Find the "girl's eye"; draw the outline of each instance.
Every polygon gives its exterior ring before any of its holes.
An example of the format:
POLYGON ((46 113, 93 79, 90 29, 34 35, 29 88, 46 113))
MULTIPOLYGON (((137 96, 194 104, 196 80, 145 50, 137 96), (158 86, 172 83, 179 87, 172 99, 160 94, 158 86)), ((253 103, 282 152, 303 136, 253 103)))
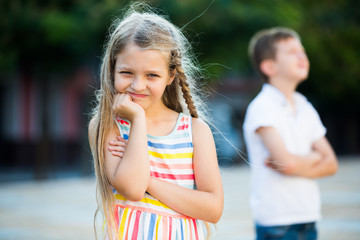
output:
POLYGON ((123 75, 132 75, 132 73, 128 71, 120 71, 119 73, 123 75))
POLYGON ((152 78, 159 77, 159 75, 150 73, 149 75, 148 73, 148 77, 152 78))

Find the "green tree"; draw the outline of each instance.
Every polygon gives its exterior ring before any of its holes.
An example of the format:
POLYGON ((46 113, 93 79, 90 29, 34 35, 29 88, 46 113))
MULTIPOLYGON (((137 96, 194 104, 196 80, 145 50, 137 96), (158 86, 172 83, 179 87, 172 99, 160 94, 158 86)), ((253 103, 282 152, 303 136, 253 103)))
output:
POLYGON ((69 74, 77 68, 87 62, 94 63, 96 56, 100 55, 104 38, 114 12, 122 6, 115 1, 109 0, 101 2, 93 0, 87 1, 53 0, 39 1, 31 0, 0 1, 0 28, 2 33, 0 39, 0 76, 3 81, 11 81, 15 75, 27 81, 38 81, 40 88, 41 107, 42 135, 37 145, 37 153, 35 159, 35 168, 36 178, 42 179, 46 177, 50 163, 49 156, 49 150, 50 146, 48 114, 49 105, 49 87, 50 81, 66 81, 69 74))
MULTIPOLYGON (((360 122, 360 108, 354 107, 360 104, 358 93, 360 89, 359 79, 360 69, 357 65, 360 60, 360 53, 357 46, 360 41, 360 2, 353 0, 322 0, 318 1, 304 0, 295 1, 281 0, 196 0, 153 0, 147 2, 168 16, 173 23, 185 30, 187 36, 193 44, 200 61, 208 70, 210 77, 209 81, 216 82, 229 75, 245 78, 252 78, 254 74, 248 59, 247 48, 251 36, 258 30, 274 26, 284 26, 292 28, 300 33, 311 63, 309 79, 299 87, 326 115, 341 115, 356 116, 360 122)), ((48 81, 53 79, 66 80, 65 76, 81 65, 88 64, 93 68, 97 67, 108 28, 114 18, 122 14, 121 10, 130 1, 107 0, 103 1, 89 0, 85 1, 63 0, 13 0, 0 2, 0 81, 8 81, 16 74, 41 82, 46 93, 48 81)), ((47 125, 45 121, 44 132, 46 136, 47 125)), ((45 94, 43 102, 47 102, 45 94)))

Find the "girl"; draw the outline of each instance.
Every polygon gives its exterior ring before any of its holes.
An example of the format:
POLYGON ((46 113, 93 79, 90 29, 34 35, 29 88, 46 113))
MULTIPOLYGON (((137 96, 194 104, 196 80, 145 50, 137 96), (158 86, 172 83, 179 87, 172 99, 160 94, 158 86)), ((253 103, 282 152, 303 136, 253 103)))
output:
POLYGON ((190 57, 189 44, 178 28, 162 17, 153 13, 141 13, 132 8, 121 21, 116 22, 108 40, 101 67, 101 86, 97 96, 97 104, 89 125, 89 139, 94 159, 94 165, 100 202, 98 208, 103 212, 105 219, 104 237, 114 239, 204 239, 210 236, 206 222, 215 223, 221 218, 223 207, 223 192, 221 178, 217 162, 215 146, 211 132, 207 124, 198 117, 202 115, 202 102, 194 85, 199 71, 190 57))

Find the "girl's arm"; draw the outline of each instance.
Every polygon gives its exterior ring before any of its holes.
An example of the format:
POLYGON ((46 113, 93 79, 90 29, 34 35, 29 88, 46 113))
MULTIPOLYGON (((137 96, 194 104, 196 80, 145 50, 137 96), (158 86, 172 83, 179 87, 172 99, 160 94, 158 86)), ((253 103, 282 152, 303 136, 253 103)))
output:
POLYGON ((115 99, 114 104, 118 107, 114 107, 114 111, 126 118, 131 122, 131 128, 128 141, 124 152, 122 158, 118 156, 114 156, 109 142, 116 139, 119 135, 119 131, 115 123, 109 132, 106 137, 103 152, 104 150, 105 162, 105 170, 110 184, 122 195, 129 200, 134 201, 138 201, 142 199, 149 183, 150 175, 150 169, 147 144, 147 134, 145 114, 144 110, 138 105, 132 102, 130 98, 121 94, 115 99))
POLYGON ((196 190, 192 190, 155 178, 151 178, 147 191, 153 196, 174 210, 190 217, 203 220, 209 222, 214 223, 218 222, 222 214, 223 208, 223 190, 221 177, 218 165, 214 141, 210 129, 207 124, 198 119, 193 118, 193 146, 194 152, 193 159, 195 179, 197 188, 196 190))

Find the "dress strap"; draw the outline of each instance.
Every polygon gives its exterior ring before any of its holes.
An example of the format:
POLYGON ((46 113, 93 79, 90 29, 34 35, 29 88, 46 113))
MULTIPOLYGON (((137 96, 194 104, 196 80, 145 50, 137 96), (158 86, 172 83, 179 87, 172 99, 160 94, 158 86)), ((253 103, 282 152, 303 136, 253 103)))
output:
POLYGON ((127 140, 129 136, 130 126, 130 122, 127 120, 117 116, 114 119, 118 127, 120 134, 120 135, 123 139, 127 140))

